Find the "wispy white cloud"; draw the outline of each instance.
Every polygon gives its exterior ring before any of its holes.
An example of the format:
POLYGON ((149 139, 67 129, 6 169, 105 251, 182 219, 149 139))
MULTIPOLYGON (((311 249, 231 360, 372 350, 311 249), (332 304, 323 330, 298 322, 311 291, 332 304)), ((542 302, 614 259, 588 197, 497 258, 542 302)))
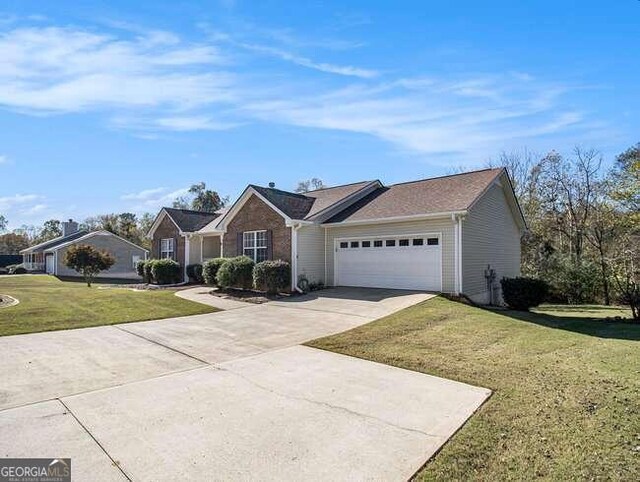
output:
POLYGON ((175 199, 184 196, 188 193, 188 188, 171 189, 163 187, 156 188, 145 189, 138 192, 125 194, 120 199, 127 201, 133 201, 134 203, 131 207, 131 211, 140 212, 152 210, 156 210, 161 207, 169 205, 170 206, 175 199))
MULTIPOLYGON (((430 156, 453 152, 479 157, 515 143, 521 144, 535 136, 555 135, 587 128, 585 112, 567 106, 563 98, 572 88, 561 83, 541 80, 521 71, 500 73, 447 76, 424 73, 416 76, 396 75, 379 70, 312 60, 314 54, 299 55, 280 45, 291 33, 285 30, 259 33, 258 41, 241 36, 237 40, 228 34, 207 32, 208 41, 188 42, 171 32, 146 30, 126 25, 115 26, 107 32, 69 27, 16 27, 12 24, 0 38, 0 106, 28 113, 103 112, 112 127, 131 130, 136 136, 153 139, 166 132, 221 131, 254 121, 366 134, 404 150, 430 156), (274 70, 272 63, 262 71, 253 60, 257 58, 279 59, 307 70, 282 68, 274 70), (317 72, 336 74, 330 80, 317 72)), ((125 200, 156 206, 172 201, 177 195, 159 191, 146 198, 129 197, 125 200)))
POLYGON ((5 164, 6 164, 10 161, 9 160, 8 156, 4 155, 0 155, 0 165, 5 164))
POLYGON ((0 209, 5 210, 11 209, 16 206, 22 206, 40 199, 40 196, 33 194, 15 194, 15 195, 0 197, 0 209))
POLYGON ((139 192, 126 194, 120 197, 123 200, 146 200, 166 191, 166 188, 162 187, 156 188, 146 189, 139 192))
POLYGON ((113 107, 128 108, 148 107, 182 109, 230 100, 229 86, 233 84, 232 75, 222 70, 225 60, 215 46, 198 44, 186 44, 170 33, 154 32, 129 38, 120 38, 110 34, 93 32, 79 29, 55 27, 29 27, 10 30, 0 35, 0 104, 10 108, 50 112, 64 112, 113 107))
POLYGON ((344 66, 323 62, 317 62, 303 56, 297 55, 278 48, 268 46, 253 44, 242 43, 241 46, 245 49, 279 58, 285 61, 291 62, 297 65, 327 73, 329 73, 368 79, 376 77, 380 75, 379 71, 361 68, 348 65, 344 66))
POLYGON ((31 216, 42 213, 44 211, 48 208, 48 204, 37 204, 21 211, 21 215, 24 216, 31 216))

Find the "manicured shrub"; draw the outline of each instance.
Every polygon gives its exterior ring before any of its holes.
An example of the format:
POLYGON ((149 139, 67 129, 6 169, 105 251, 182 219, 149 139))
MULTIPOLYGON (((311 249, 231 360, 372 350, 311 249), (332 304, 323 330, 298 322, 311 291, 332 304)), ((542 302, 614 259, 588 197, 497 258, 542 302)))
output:
POLYGON ((269 294, 275 294, 281 291, 286 290, 290 287, 291 281, 291 269, 288 262, 281 260, 268 260, 257 263, 253 269, 253 284, 255 289, 265 291, 269 294))
POLYGON ((143 277, 146 283, 151 283, 153 282, 153 278, 151 270, 152 270, 153 262, 156 260, 146 260, 144 263, 143 273, 143 277))
POLYGON ((180 279, 180 265, 176 261, 169 259, 159 259, 151 261, 151 277, 154 282, 161 285, 166 284, 170 284, 178 282, 180 279))
POLYGON ((200 264, 191 264, 186 266, 187 275, 190 281, 200 284, 204 282, 203 275, 203 266, 200 264))
POLYGON ((219 286, 246 289, 250 289, 253 284, 253 270, 255 263, 251 258, 244 256, 240 256, 227 259, 220 267, 216 276, 216 282, 219 286))
POLYGON ((538 306, 544 301, 549 289, 548 284, 543 280, 532 278, 517 277, 515 278, 503 278, 501 282, 503 299, 508 306, 514 310, 527 311, 532 307, 538 306))
POLYGON ((141 260, 136 263, 136 272, 145 282, 149 282, 146 271, 146 266, 148 262, 147 260, 141 260))
POLYGON ((215 258, 209 260, 204 264, 203 269, 203 274, 204 282, 209 285, 214 285, 217 283, 216 278, 219 269, 229 258, 215 258))

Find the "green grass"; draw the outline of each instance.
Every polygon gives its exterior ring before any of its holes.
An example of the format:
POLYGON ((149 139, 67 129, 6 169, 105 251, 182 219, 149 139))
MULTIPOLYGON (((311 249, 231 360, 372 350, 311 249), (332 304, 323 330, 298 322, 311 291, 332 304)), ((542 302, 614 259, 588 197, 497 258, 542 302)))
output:
POLYGON ((80 282, 61 281, 54 277, 43 275, 41 276, 0 276, 0 293, 12 296, 21 302, 17 305, 0 309, 0 336, 45 331, 77 328, 174 317, 215 312, 214 308, 179 298, 171 290, 139 291, 118 288, 100 289, 98 283, 91 288, 80 282))
POLYGON ((350 331, 311 342, 312 346, 490 388, 495 393, 465 425, 418 474, 418 480, 527 480, 538 478, 553 480, 640 480, 640 325, 591 320, 628 313, 620 308, 544 306, 532 313, 506 311, 494 312, 468 306, 441 298, 436 298, 350 331))

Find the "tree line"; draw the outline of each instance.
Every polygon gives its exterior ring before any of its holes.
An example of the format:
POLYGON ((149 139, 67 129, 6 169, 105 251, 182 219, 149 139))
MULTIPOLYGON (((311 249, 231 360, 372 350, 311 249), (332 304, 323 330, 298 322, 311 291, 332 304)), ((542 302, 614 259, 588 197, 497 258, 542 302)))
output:
POLYGON ((640 286, 640 143, 617 155, 611 168, 603 169, 603 158, 597 150, 577 147, 567 156, 554 151, 539 157, 527 151, 501 155, 498 164, 506 167, 511 176, 515 191, 529 227, 522 240, 522 271, 524 275, 544 279, 551 285, 551 301, 571 303, 584 303, 601 302, 605 304, 620 302, 637 306, 640 286))

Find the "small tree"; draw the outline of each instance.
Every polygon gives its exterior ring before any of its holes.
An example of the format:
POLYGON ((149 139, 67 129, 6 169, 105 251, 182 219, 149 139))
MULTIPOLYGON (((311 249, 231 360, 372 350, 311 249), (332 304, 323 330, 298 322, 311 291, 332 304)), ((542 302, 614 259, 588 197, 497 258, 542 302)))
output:
POLYGON ((88 287, 91 287, 92 280, 98 273, 109 269, 114 265, 115 261, 114 257, 106 251, 100 251, 88 245, 74 245, 69 248, 66 253, 64 259, 65 266, 74 270, 83 275, 88 287))

